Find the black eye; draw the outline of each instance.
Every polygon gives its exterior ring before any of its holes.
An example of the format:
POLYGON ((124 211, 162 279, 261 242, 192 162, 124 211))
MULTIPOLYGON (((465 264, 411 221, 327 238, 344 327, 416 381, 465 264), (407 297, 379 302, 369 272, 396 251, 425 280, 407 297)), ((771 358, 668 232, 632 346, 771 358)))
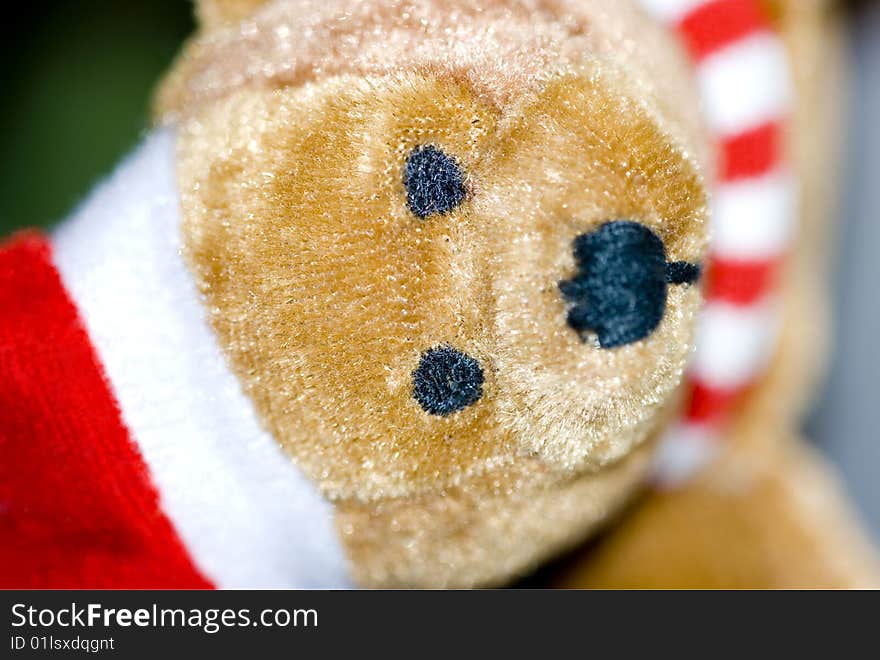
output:
POLYGON ((418 367, 413 373, 413 396, 425 411, 433 415, 446 416, 466 408, 481 399, 484 380, 483 371, 478 362, 470 356, 449 346, 438 346, 427 351, 422 355, 418 367))
POLYGON ((407 193, 407 204, 412 213, 422 219, 437 214, 442 214, 451 211, 461 204, 466 195, 465 177, 463 171, 455 160, 436 147, 428 145, 418 147, 411 152, 406 161, 403 180, 407 193))
POLYGON ((685 262, 667 263, 663 242, 654 232, 639 223, 630 221, 614 221, 601 226, 597 231, 579 236, 574 240, 574 256, 579 271, 572 279, 560 282, 559 287, 566 301, 572 304, 568 314, 568 324, 582 335, 587 332, 595 333, 601 348, 613 348, 642 340, 655 331, 664 316, 668 284, 688 284, 698 281, 701 266, 685 262))

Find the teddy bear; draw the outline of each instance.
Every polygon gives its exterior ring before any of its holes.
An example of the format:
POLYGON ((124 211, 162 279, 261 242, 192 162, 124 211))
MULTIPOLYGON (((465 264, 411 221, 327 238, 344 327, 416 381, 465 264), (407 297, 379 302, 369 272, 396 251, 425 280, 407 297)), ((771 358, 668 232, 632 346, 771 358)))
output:
POLYGON ((841 80, 835 24, 824 1, 712 0, 198 0, 199 29, 158 91, 155 126, 125 163, 48 237, 27 232, 0 251, 3 438, 2 499, 10 543, 0 550, 4 587, 464 587, 508 585, 567 552, 569 559, 539 573, 541 584, 570 587, 716 587, 873 586, 878 575, 874 553, 825 465, 797 437, 797 416, 820 369, 824 333, 823 253, 833 198, 835 85, 841 80))

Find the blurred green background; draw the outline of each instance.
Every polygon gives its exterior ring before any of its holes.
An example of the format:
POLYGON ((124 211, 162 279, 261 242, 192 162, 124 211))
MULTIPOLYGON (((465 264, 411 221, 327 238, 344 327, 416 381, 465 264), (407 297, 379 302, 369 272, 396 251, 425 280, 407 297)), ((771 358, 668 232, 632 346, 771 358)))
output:
POLYGON ((45 226, 61 219, 118 160, 135 143, 148 124, 151 92, 193 27, 191 3, 187 0, 43 0, 18 10, 2 22, 2 42, 5 51, 0 71, 4 100, 0 109, 0 237, 21 226, 45 226))

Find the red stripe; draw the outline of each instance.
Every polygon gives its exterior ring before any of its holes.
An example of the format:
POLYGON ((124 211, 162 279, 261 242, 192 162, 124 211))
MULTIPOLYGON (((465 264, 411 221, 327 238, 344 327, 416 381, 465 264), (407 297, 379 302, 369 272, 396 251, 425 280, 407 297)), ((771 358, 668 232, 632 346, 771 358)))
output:
POLYGON ((764 297, 775 287, 782 258, 749 261, 745 260, 730 260, 714 258, 710 266, 707 277, 706 298, 720 300, 740 306, 752 305, 764 297))
POLYGON ((160 506, 147 469, 126 428, 83 325, 52 264, 48 241, 36 234, 24 234, 0 247, 0 482, 0 588, 208 588, 212 585, 199 573, 160 506))
POLYGON ((685 412, 685 419, 694 423, 713 425, 721 425, 747 388, 723 389, 713 387, 695 379, 691 384, 691 389, 689 402, 685 412))
POLYGON ((720 166, 720 178, 725 181, 730 181, 763 175, 774 169, 782 158, 782 124, 776 121, 764 124, 746 132, 725 138, 721 143, 720 166))
POLYGON ((760 31, 770 29, 770 25, 759 4, 754 0, 713 0, 694 9, 680 21, 678 28, 687 49, 695 59, 699 60, 745 37, 760 31))

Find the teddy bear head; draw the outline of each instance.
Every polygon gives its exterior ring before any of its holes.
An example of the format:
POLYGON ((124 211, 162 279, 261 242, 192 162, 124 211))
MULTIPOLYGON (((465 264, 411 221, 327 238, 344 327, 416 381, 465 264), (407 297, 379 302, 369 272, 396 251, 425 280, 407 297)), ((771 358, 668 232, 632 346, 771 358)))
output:
POLYGON ((672 42, 628 3, 414 0, 410 2, 252 2, 201 2, 202 29, 159 96, 162 114, 179 123, 179 161, 185 251, 221 344, 267 427, 331 499, 365 502, 431 494, 511 471, 541 482, 600 474, 658 433, 673 406, 693 339, 700 294, 697 282, 706 246, 706 148, 683 58, 672 42))

